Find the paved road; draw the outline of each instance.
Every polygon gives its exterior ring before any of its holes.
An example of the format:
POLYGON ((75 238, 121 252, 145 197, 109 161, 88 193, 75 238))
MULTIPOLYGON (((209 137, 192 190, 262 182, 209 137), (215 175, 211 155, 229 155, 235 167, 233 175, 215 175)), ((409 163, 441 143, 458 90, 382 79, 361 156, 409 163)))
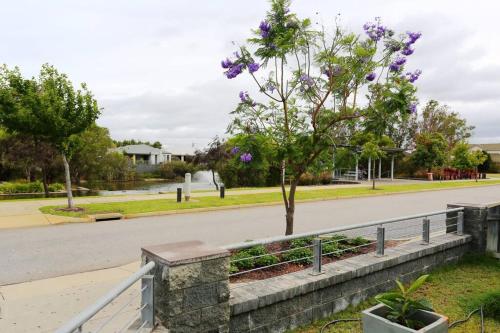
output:
MULTIPOLYGON (((0 285, 15 283, 117 266, 139 260, 141 246, 176 241, 198 239, 218 245, 278 235, 284 232, 284 213, 282 205, 221 211, 142 218, 122 221, 112 221, 89 224, 75 224, 0 231, 0 285)), ((298 205, 296 211, 296 232, 314 230, 445 209, 447 203, 465 202, 476 203, 500 201, 500 185, 487 187, 460 189, 371 197, 303 203, 298 205)))

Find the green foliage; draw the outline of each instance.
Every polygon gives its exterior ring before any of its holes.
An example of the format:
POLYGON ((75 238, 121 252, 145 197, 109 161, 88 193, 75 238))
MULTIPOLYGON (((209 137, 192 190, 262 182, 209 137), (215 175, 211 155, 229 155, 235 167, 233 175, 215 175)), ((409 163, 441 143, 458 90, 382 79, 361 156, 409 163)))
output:
POLYGON ((469 126, 464 118, 461 118, 459 114, 451 111, 447 105, 440 105, 436 100, 430 100, 423 109, 421 120, 417 123, 419 135, 431 135, 440 134, 443 138, 445 142, 445 151, 448 152, 452 151, 456 144, 471 137, 474 126, 469 126))
POLYGON ((162 178, 174 180, 175 179, 179 179, 184 177, 187 172, 192 174, 197 171, 197 167, 191 163, 187 163, 183 161, 172 161, 170 162, 161 164, 158 169, 159 176, 162 178))
POLYGON ((279 262, 279 258, 275 255, 267 254, 269 253, 265 247, 261 245, 238 251, 231 256, 231 260, 239 260, 231 263, 230 271, 233 273, 237 272, 241 270, 248 270, 256 267, 260 267, 267 266, 275 264, 279 262), (262 256, 254 259, 257 256, 262 256))
POLYGON ((293 248, 303 247, 307 246, 312 245, 314 237, 305 237, 296 239, 290 241, 290 247, 293 248))
POLYGON ((158 149, 162 149, 162 145, 161 142, 157 141, 156 141, 152 143, 148 141, 145 141, 132 139, 126 140, 128 139, 120 141, 118 140, 113 140, 113 143, 118 147, 120 147, 130 145, 136 145, 143 144, 151 146, 158 149))
POLYGON ((412 155, 412 160, 415 165, 419 167, 426 168, 429 173, 434 167, 439 167, 443 165, 445 161, 446 155, 446 142, 442 135, 438 133, 433 133, 431 134, 422 134, 417 137, 416 144, 416 148, 412 155))
POLYGON ((485 317, 488 317, 500 322, 500 290, 496 290, 484 293, 471 298, 466 299, 466 303, 467 311, 472 311, 477 309, 483 306, 483 312, 485 317))
POLYGON ((312 258, 313 252, 311 248, 298 248, 282 254, 282 260, 285 261, 289 261, 294 260, 295 263, 300 264, 308 264, 312 263, 312 258))
MULTIPOLYGON (((8 194, 31 193, 40 193, 44 192, 43 184, 39 180, 34 182, 20 183, 12 183, 8 182, 0 183, 0 194, 8 194)), ((65 189, 63 184, 58 183, 54 183, 49 185, 49 192, 56 192, 61 191, 65 189)))
POLYGON ((412 317, 420 310, 433 311, 432 306, 426 299, 416 300, 412 299, 412 294, 420 288, 425 282, 428 279, 429 275, 423 275, 416 280, 406 289, 402 283, 398 280, 395 281, 400 291, 394 292, 389 292, 377 295, 375 299, 389 308, 389 312, 387 316, 387 319, 409 328, 414 329, 418 329, 423 325, 412 317))
POLYGON ((469 145, 465 142, 461 142, 457 143, 452 151, 452 156, 451 165, 455 168, 456 168, 460 170, 466 170, 471 168, 472 166, 470 158, 469 145))
POLYGON ((257 186, 276 185, 279 181, 279 171, 277 167, 274 163, 275 156, 270 139, 262 134, 251 135, 239 134, 229 139, 225 144, 225 151, 224 158, 216 166, 218 173, 226 187, 249 186, 257 186), (239 159, 242 153, 250 153, 253 159, 248 163, 244 163, 239 159), (240 150, 236 153, 231 153, 231 149, 236 147, 240 150))
POLYGON ((335 257, 340 257, 343 253, 340 248, 338 242, 330 242, 332 243, 327 243, 322 245, 322 253, 325 254, 329 254, 326 256, 335 257))

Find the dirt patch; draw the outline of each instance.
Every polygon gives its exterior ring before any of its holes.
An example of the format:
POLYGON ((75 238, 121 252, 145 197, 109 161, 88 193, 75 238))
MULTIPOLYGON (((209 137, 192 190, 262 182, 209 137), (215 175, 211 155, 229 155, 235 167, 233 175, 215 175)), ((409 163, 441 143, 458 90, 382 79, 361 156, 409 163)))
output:
POLYGON ((54 209, 57 211, 70 212, 83 212, 84 210, 84 208, 80 207, 76 207, 70 208, 64 207, 66 208, 58 208, 54 209))
MULTIPOLYGON (((306 269, 312 267, 312 264, 287 263, 279 265, 238 275, 230 277, 230 283, 242 283, 265 279, 282 275, 306 269)), ((351 252, 345 252, 337 256, 323 256, 322 261, 323 265, 341 260, 376 251, 376 244, 369 244, 365 246, 357 248, 355 253, 351 252)), ((272 243, 274 244, 267 245, 266 248, 270 253, 272 253, 289 249, 289 244, 272 243)), ((385 242, 385 248, 394 247, 402 243, 406 242, 406 240, 390 240, 385 242)))

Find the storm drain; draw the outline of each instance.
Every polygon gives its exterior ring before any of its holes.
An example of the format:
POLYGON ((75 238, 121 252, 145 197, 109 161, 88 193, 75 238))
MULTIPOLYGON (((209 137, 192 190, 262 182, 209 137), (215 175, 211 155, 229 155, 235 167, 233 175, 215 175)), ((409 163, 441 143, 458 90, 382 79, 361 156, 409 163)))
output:
POLYGON ((98 222, 114 220, 118 220, 123 219, 123 215, 119 213, 106 213, 102 214, 90 215, 89 218, 90 218, 92 222, 98 222))

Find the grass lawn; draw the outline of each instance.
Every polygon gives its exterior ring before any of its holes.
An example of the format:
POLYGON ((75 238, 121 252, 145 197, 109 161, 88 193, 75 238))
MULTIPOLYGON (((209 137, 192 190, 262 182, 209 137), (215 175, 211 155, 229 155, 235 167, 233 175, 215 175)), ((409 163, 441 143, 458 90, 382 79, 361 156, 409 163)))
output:
MULTIPOLYGON (((416 298, 426 298, 432 302, 435 311, 449 317, 450 322, 465 318, 468 313, 478 307, 479 301, 485 293, 494 292, 500 292, 500 261, 494 258, 486 257, 471 257, 463 259, 460 263, 446 266, 433 272, 425 285, 415 294, 416 298)), ((295 333, 316 333, 320 331, 321 327, 331 320, 345 318, 361 318, 360 311, 376 304, 373 298, 355 307, 351 307, 334 315, 330 318, 320 321, 308 326, 291 331, 295 333)), ((478 314, 474 314, 468 322, 459 325, 450 329, 449 333, 467 333, 480 331, 480 318, 478 314)), ((338 323, 329 327, 323 332, 347 333, 362 332, 360 321, 350 323, 338 323)), ((494 319, 485 317, 485 332, 500 332, 500 318, 494 319)))
MULTIPOLYGON (((66 212, 57 210, 60 206, 46 206, 39 208, 43 213, 76 217, 80 217, 92 214, 112 212, 118 212, 124 214, 130 214, 203 208, 244 205, 253 204, 278 203, 282 201, 281 192, 252 194, 232 194, 235 192, 228 194, 224 200, 214 196, 208 196, 192 197, 190 202, 177 203, 174 199, 165 199, 145 200, 121 202, 99 203, 86 204, 78 205, 85 211, 77 212, 66 212)), ((296 196, 297 200, 312 200, 333 199, 349 197, 375 195, 414 191, 475 186, 482 186, 486 184, 500 184, 500 179, 494 180, 476 182, 474 181, 458 181, 436 182, 396 185, 384 184, 378 185, 376 190, 372 190, 371 187, 339 188, 300 191, 300 187, 296 196)))
POLYGON ((500 173, 491 173, 487 174, 487 177, 490 178, 500 178, 500 173))

